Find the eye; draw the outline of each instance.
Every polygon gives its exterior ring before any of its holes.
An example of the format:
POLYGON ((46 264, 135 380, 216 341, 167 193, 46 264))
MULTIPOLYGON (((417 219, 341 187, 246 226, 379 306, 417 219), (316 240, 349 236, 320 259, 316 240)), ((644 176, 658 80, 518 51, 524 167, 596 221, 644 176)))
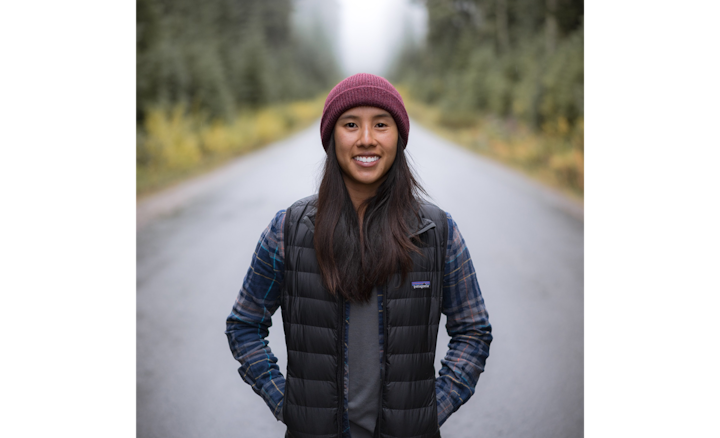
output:
POLYGON ((386 124, 381 122, 377 124, 378 127, 383 128, 389 126, 386 124))
POLYGON ((358 126, 353 122, 350 122, 345 125, 345 126, 350 128, 354 128, 358 126))

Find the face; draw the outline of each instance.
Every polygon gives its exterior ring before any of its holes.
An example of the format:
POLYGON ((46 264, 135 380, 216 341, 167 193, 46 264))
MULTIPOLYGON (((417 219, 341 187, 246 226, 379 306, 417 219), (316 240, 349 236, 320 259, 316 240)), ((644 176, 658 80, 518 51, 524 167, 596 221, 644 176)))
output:
POLYGON ((388 171, 394 162, 397 154, 398 128, 394 120, 388 111, 374 107, 363 106, 350 109, 342 114, 337 120, 334 130, 335 145, 337 160, 344 174, 345 184, 350 192, 374 193, 386 177, 388 171))

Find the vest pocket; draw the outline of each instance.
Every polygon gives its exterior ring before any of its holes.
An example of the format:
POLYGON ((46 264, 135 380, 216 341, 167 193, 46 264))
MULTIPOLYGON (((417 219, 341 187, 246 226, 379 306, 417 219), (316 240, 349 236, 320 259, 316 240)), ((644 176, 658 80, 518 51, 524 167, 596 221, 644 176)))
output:
POLYGON ((395 409, 383 408, 383 416, 385 421, 381 435, 384 437, 419 437, 428 438, 437 436, 437 409, 434 404, 426 407, 415 409, 395 409))
POLYGON ((298 437, 309 435, 332 436, 337 437, 337 407, 331 408, 316 408, 299 406, 288 403, 285 407, 286 425, 291 436, 298 437))
POLYGON ((338 403, 337 396, 337 390, 335 382, 330 381, 308 380, 292 377, 288 377, 286 383, 286 394, 285 399, 290 405, 304 406, 316 408, 332 408, 337 407, 338 403), (291 391, 287 391, 288 386, 287 381, 291 382, 291 391))
POLYGON ((412 381, 401 381, 387 382, 386 387, 386 397, 384 406, 396 409, 414 409, 432 406, 436 406, 435 377, 431 379, 412 381))

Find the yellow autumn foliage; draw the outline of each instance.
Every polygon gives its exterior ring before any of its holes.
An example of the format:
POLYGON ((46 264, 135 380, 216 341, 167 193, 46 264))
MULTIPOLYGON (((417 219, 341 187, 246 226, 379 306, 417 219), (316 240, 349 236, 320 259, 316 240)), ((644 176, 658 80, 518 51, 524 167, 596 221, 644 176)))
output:
POLYGON ((142 194, 154 190, 223 162, 233 157, 278 140, 308 125, 318 118, 322 112, 325 95, 316 99, 269 106, 255 111, 240 112, 233 120, 209 120, 204 114, 192 111, 182 104, 169 108, 155 107, 148 112, 143 124, 138 128, 137 143, 137 193, 142 194))
POLYGON ((544 122, 539 131, 535 132, 518 120, 504 120, 488 115, 466 112, 459 118, 444 111, 438 107, 425 104, 409 96, 407 87, 397 87, 404 99, 408 112, 411 117, 437 133, 469 149, 519 169, 534 177, 582 198, 584 190, 584 124, 582 116, 572 124, 563 116, 544 122))

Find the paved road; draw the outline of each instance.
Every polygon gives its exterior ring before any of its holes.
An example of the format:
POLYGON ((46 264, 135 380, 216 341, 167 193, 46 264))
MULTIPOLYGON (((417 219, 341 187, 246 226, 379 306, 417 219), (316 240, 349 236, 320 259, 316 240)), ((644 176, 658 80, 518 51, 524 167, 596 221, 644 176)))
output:
MULTIPOLYGON (((294 201, 315 191, 323 157, 317 125, 263 150, 240 159, 211 174, 142 201, 138 206, 137 263, 137 426, 139 438, 204 437, 283 437, 284 428, 238 375, 224 335, 224 324, 247 269, 258 237, 276 212, 294 201)), ((583 431, 583 208, 525 178, 451 144, 413 123, 408 148, 422 181, 435 203, 451 213, 462 231, 472 255, 493 326, 495 338, 486 367, 473 397, 440 429, 444 437, 582 437, 583 431)), ((280 314, 276 313, 269 341, 283 371, 287 365, 280 314)), ((442 332, 439 338, 437 368, 450 338, 442 332)))

